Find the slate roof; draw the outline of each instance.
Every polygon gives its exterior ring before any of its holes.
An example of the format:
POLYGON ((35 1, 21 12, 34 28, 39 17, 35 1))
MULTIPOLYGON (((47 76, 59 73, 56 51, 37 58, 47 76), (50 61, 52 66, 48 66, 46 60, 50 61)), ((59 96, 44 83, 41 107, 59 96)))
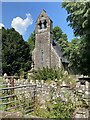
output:
POLYGON ((63 56, 63 53, 62 48, 63 47, 59 46, 58 45, 53 39, 52 42, 53 47, 58 55, 61 59, 62 63, 69 63, 65 56, 63 56))

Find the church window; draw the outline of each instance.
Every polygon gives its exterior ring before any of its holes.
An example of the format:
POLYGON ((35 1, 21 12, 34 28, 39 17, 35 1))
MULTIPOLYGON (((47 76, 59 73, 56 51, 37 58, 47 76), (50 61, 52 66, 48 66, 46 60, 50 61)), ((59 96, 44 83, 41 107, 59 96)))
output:
POLYGON ((38 24, 40 29, 42 29, 42 22, 40 20, 39 24, 38 24))
POLYGON ((43 63, 43 50, 41 50, 41 60, 43 63))
POLYGON ((40 17, 45 17, 43 15, 40 17))
POLYGON ((43 24, 44 24, 44 28, 47 28, 47 21, 45 20, 43 24))
POLYGON ((42 23, 41 20, 38 25, 39 27, 39 29, 43 29, 47 28, 47 21, 45 19, 42 23))

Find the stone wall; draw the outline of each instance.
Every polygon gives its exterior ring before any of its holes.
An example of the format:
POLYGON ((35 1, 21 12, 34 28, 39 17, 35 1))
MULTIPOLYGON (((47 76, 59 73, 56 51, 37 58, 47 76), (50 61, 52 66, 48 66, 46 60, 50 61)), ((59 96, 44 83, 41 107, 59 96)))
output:
MULTIPOLYGON (((68 100, 68 96, 70 100, 71 99, 73 103, 77 103, 78 99, 74 94, 73 92, 73 88, 72 88, 69 86, 64 82, 61 83, 63 84, 57 85, 57 82, 53 81, 45 82, 43 80, 39 81, 37 80, 35 81, 27 79, 19 80, 21 79, 14 79, 14 84, 19 86, 21 85, 25 85, 29 84, 34 85, 36 84, 36 89, 35 87, 36 93, 35 92, 36 96, 36 97, 39 101, 40 105, 40 107, 45 107, 45 102, 50 100, 52 96, 53 100, 58 97, 60 97, 62 100, 63 101, 67 102, 68 100)), ((86 81, 86 83, 82 85, 78 80, 77 78, 77 83, 75 88, 74 88, 81 96, 81 100, 83 96, 84 97, 85 97, 86 99, 87 101, 90 93, 89 89, 90 85, 90 83, 86 81)), ((88 118, 89 116, 89 110, 85 108, 80 108, 80 104, 79 107, 75 110, 74 114, 75 118, 88 118)), ((28 92, 28 89, 24 89, 24 91, 21 90, 15 91, 15 94, 18 95, 18 93, 23 92, 25 93, 25 90, 28 94, 27 93, 25 97, 27 98, 27 96, 32 96, 28 93, 33 89, 31 87, 28 92)))
POLYGON ((1 111, 0 109, 0 119, 5 118, 9 118, 7 119, 12 118, 14 119, 15 118, 22 118, 22 116, 23 116, 21 112, 13 112, 1 111))

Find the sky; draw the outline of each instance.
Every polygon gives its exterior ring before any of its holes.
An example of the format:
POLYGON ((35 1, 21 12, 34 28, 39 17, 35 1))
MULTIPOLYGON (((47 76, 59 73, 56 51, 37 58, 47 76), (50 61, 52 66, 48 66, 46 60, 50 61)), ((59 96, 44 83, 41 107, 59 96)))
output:
POLYGON ((36 21, 38 17, 43 9, 45 10, 47 14, 53 22, 53 27, 58 26, 62 29, 63 33, 67 34, 68 38, 69 42, 70 41, 74 38, 73 31, 68 24, 66 20, 67 16, 67 13, 65 9, 61 7, 61 2, 2 2, 2 22, 0 19, 0 27, 3 26, 6 28, 12 28, 12 27, 22 35, 25 41, 27 41, 30 35, 35 29, 35 27, 36 21))

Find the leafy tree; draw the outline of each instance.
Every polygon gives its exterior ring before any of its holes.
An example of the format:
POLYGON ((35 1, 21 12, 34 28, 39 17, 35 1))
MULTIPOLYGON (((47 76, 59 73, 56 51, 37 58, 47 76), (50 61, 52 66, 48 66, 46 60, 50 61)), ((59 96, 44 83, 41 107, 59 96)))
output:
POLYGON ((35 46, 35 31, 32 33, 31 33, 30 37, 28 39, 28 43, 30 47, 30 52, 32 55, 32 52, 35 46))
POLYGON ((0 77, 2 74, 2 40, 1 42, 2 34, 2 30, 0 28, 0 77))
POLYGON ((86 35, 84 36, 88 35, 87 36, 90 34, 89 30, 90 32, 90 1, 86 0, 86 2, 83 0, 80 1, 82 2, 78 2, 78 0, 77 0, 74 2, 73 2, 70 0, 67 1, 69 2, 64 2, 62 3, 62 7, 66 9, 68 14, 69 14, 67 18, 67 22, 68 21, 70 26, 73 28, 75 36, 76 35, 77 37, 77 35, 81 36, 86 35))
POLYGON ((57 26, 53 28, 52 32, 53 40, 55 40, 59 46, 61 46, 64 53, 65 54, 66 54, 66 50, 68 46, 68 42, 67 35, 63 33, 60 27, 57 26))
POLYGON ((69 42, 67 51, 67 55, 69 60, 69 68, 71 68, 75 74, 79 74, 80 72, 81 67, 80 69, 81 60, 82 56, 81 55, 81 39, 75 38, 74 39, 73 38, 71 42, 69 42))
POLYGON ((31 59, 30 50, 29 46, 27 42, 23 40, 22 36, 17 32, 13 29, 15 28, 7 29, 3 28, 2 31, 2 65, 3 73, 6 73, 10 75, 14 75, 15 73, 19 73, 21 71, 26 71, 30 70, 31 66, 31 59))
POLYGON ((81 69, 82 67, 81 72, 82 74, 86 74, 89 75, 90 73, 90 1, 87 0, 85 3, 84 0, 83 0, 79 2, 76 0, 75 2, 71 2, 72 1, 70 0, 70 3, 68 0, 68 2, 64 2, 62 3, 62 7, 66 9, 67 13, 68 13, 67 20, 69 22, 69 26, 71 26, 74 31, 75 36, 80 36, 82 40, 81 45, 82 43, 82 47, 81 52, 82 56, 80 66, 82 66, 81 69))
POLYGON ((55 40, 57 42, 59 39, 60 38, 62 37, 62 33, 63 33, 61 29, 57 26, 53 28, 52 32, 53 36, 53 40, 55 40))

